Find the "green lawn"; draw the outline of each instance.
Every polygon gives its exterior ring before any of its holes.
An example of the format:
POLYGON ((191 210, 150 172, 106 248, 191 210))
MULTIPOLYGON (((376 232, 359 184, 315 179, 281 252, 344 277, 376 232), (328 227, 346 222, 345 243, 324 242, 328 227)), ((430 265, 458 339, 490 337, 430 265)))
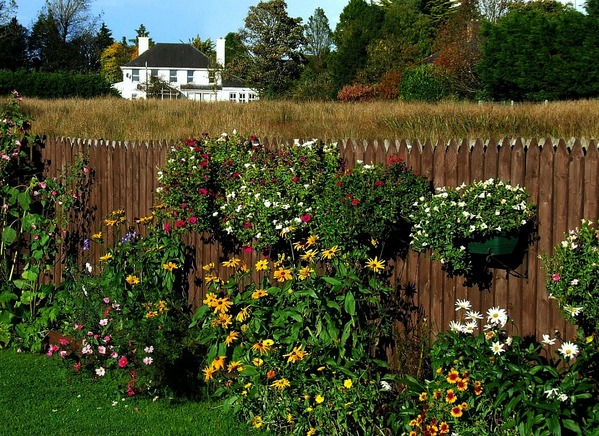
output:
POLYGON ((255 434, 249 426, 225 414, 217 403, 184 401, 177 402, 167 399, 131 399, 121 400, 118 393, 108 380, 93 382, 85 376, 75 376, 62 365, 60 359, 3 349, 0 353, 0 436, 33 435, 105 436, 112 435, 186 435, 227 436, 255 434))

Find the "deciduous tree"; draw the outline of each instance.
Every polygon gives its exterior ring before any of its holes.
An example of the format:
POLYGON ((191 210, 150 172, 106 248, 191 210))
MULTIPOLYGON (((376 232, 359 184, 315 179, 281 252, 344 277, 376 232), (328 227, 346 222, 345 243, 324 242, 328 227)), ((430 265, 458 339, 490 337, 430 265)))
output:
POLYGON ((245 27, 239 31, 240 38, 248 52, 249 56, 245 59, 241 59, 235 67, 248 81, 250 85, 257 88, 263 98, 284 96, 289 90, 293 83, 300 75, 305 61, 301 49, 305 43, 301 18, 291 18, 287 13, 287 3, 283 0, 271 0, 260 2, 255 6, 250 7, 248 14, 244 21, 245 27))

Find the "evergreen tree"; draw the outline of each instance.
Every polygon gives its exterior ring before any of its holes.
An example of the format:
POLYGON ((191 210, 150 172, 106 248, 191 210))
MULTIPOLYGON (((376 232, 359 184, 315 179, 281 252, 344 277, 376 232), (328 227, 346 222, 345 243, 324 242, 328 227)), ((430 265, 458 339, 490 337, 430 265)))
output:
POLYGON ((486 23, 483 29, 484 42, 482 46, 481 59, 477 69, 485 90, 491 98, 501 100, 531 100, 535 101, 586 98, 599 96, 599 67, 595 61, 599 56, 599 47, 595 42, 593 32, 588 33, 592 25, 592 18, 556 1, 545 0, 519 5, 513 8, 495 24, 486 23))
POLYGON ((13 17, 8 24, 0 26, 0 43, 2 47, 0 51, 0 69, 16 70, 22 68, 28 67, 27 46, 27 40, 28 34, 26 28, 18 23, 17 19, 13 17))
POLYGON ((355 83, 359 71, 367 65, 368 55, 367 48, 369 44, 380 36, 380 29, 384 19, 384 11, 380 5, 368 3, 364 0, 350 0, 348 4, 343 10, 340 16, 340 20, 333 34, 333 39, 337 50, 331 54, 330 66, 334 84, 337 89, 341 89, 345 85, 355 83))

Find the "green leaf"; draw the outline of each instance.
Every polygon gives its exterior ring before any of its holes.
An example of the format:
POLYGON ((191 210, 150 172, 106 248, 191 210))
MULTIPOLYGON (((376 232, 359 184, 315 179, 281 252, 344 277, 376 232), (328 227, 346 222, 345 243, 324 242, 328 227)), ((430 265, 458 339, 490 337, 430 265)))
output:
POLYGON ((322 279, 326 282, 335 286, 339 286, 343 283, 341 281, 332 277, 327 276, 323 276, 322 279))
POLYGON ((341 338, 341 346, 344 346, 345 343, 349 337, 351 333, 351 328, 353 323, 350 321, 345 324, 341 338))
POLYGON ((21 276, 25 280, 32 281, 36 281, 38 278, 38 273, 34 272, 36 271, 28 270, 24 270, 21 276))
POLYGON ((345 311, 351 316, 354 316, 355 312, 355 299, 353 293, 350 291, 348 291, 345 297, 344 306, 345 311))
POLYGON ((23 280, 18 279, 14 280, 13 279, 13 284, 19 289, 23 289, 28 284, 27 281, 23 280))
POLYGON ((570 419, 564 419, 562 422, 565 428, 566 428, 573 431, 577 434, 582 434, 582 431, 579 426, 576 422, 570 419))
POLYGON ((334 308, 341 312, 341 307, 336 302, 328 299, 326 303, 328 307, 334 308))
POLYGON ((7 292, 0 293, 0 303, 5 303, 19 299, 17 298, 19 297, 15 294, 11 292, 5 291, 7 292))
POLYGON ((2 240, 4 244, 9 245, 13 243, 17 236, 17 232, 11 227, 6 227, 3 229, 2 236, 2 240))
POLYGON ((21 192, 18 196, 18 201, 21 208, 25 211, 29 210, 30 202, 30 197, 28 192, 21 192))

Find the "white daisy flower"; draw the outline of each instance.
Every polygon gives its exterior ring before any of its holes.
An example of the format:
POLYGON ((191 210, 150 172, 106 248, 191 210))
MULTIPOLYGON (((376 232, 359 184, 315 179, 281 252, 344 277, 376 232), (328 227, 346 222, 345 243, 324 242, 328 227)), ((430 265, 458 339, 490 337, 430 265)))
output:
POLYGON ((556 341, 556 340, 551 338, 548 334, 543 334, 542 344, 549 345, 554 345, 556 341))
POLYGON ((570 359, 578 354, 579 350, 577 345, 573 343, 568 341, 569 342, 564 342, 558 350, 559 353, 565 358, 570 359))
POLYGON ((466 319, 474 321, 478 320, 483 319, 483 317, 481 313, 477 311, 468 311, 466 315, 466 319))
POLYGON ((507 322, 508 317, 507 312, 503 309, 498 307, 494 307, 487 310, 487 320, 490 324, 495 325, 500 327, 504 327, 507 322))
POLYGON ((490 348, 494 355, 499 355, 504 352, 505 352, 504 348, 504 344, 503 344, 498 341, 494 342, 493 342, 490 348))
POLYGON ((467 300, 462 300, 458 299, 455 304, 456 305, 456 309, 455 310, 457 311, 461 309, 468 310, 471 308, 471 303, 467 300))

